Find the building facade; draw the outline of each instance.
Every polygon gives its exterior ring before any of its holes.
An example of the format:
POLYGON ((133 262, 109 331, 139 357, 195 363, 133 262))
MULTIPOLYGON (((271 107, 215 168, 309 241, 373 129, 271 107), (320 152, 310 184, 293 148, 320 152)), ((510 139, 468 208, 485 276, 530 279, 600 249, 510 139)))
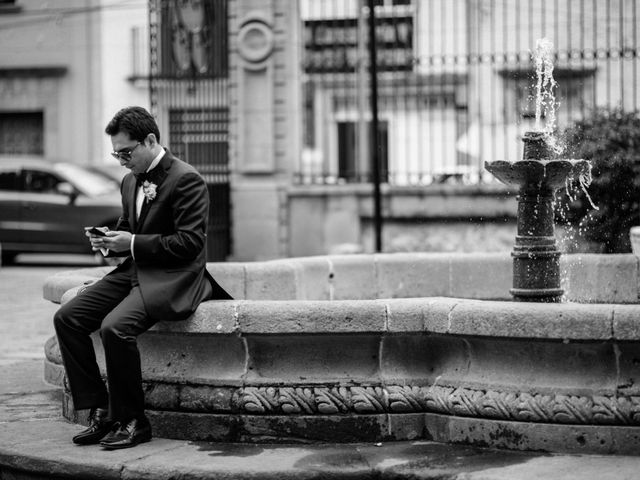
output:
POLYGON ((108 155, 112 147, 104 131, 107 122, 120 107, 133 104, 149 106, 148 89, 143 85, 134 85, 129 79, 134 61, 146 63, 146 59, 132 57, 142 49, 135 48, 136 42, 146 42, 148 19, 146 1, 132 0, 128 2, 111 2, 95 0, 62 0, 54 2, 43 2, 35 0, 17 0, 0 2, 0 162, 3 156, 26 155, 93 165, 113 165, 114 160, 108 155))
MULTIPOLYGON (((521 1, 487 0, 375 0, 380 149, 384 181, 392 185, 427 185, 446 181, 470 184, 487 183, 493 180, 484 170, 484 161, 520 159, 522 133, 553 122, 552 128, 561 130, 596 108, 621 108, 628 111, 640 110, 640 86, 638 48, 640 3, 634 0, 599 1, 595 0, 525 0, 521 1), (548 46, 555 84, 552 93, 554 119, 543 116, 536 121, 538 78, 534 56, 539 45, 548 46)), ((304 40, 303 81, 305 92, 305 131, 303 151, 297 172, 300 183, 331 183, 367 181, 372 176, 367 138, 371 129, 368 24, 367 0, 299 0, 304 40)))
POLYGON ((160 124, 164 144, 200 169, 207 181, 212 202, 208 248, 211 260, 255 260, 343 251, 373 251, 372 149, 376 148, 380 158, 384 250, 436 250, 479 251, 510 249, 514 233, 515 199, 484 170, 484 162, 498 159, 517 160, 521 154, 520 134, 536 126, 536 75, 532 52, 541 38, 553 43, 555 125, 561 129, 598 107, 639 110, 638 0, 519 0, 374 0, 379 118, 378 144, 373 147, 368 0, 62 0, 55 2, 7 0, 0 3, 0 156, 21 154, 93 164, 108 164, 111 146, 102 129, 117 109, 134 103, 151 109, 160 124))

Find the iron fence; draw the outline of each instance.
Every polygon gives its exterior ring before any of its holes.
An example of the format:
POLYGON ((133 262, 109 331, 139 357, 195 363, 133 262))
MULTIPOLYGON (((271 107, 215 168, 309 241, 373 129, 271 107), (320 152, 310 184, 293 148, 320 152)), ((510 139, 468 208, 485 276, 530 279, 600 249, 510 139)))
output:
MULTIPOLYGON (((521 134, 532 129, 535 118, 535 73, 531 55, 538 40, 545 38, 554 44, 554 77, 558 84, 556 91, 556 127, 561 130, 596 108, 620 108, 629 112, 640 109, 638 74, 639 0, 375 0, 379 124, 377 145, 383 181, 397 185, 417 185, 448 182, 473 183, 493 181, 483 168, 484 162, 501 159, 514 160, 521 157, 521 134)), ((365 0, 299 0, 303 33, 304 149, 295 177, 298 183, 371 182, 371 122, 369 66, 369 47, 366 34, 368 13, 365 0)))
POLYGON ((149 0, 149 40, 149 87, 151 108, 166 136, 162 141, 174 154, 188 162, 198 169, 207 183, 210 199, 210 210, 207 251, 209 261, 223 261, 232 253, 231 230, 230 175, 228 149, 229 136, 228 61, 228 0, 220 0, 204 2, 185 2, 177 0, 149 0))

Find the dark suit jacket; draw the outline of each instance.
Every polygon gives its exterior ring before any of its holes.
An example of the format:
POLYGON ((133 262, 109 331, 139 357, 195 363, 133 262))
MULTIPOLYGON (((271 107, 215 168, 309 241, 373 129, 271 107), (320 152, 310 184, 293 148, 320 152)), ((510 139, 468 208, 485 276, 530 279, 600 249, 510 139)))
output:
POLYGON ((167 150, 160 162, 150 173, 149 181, 157 184, 156 197, 150 201, 145 199, 139 219, 135 214, 137 189, 135 176, 131 173, 126 175, 121 183, 122 205, 122 215, 115 230, 128 231, 135 234, 133 253, 111 273, 115 273, 131 267, 131 262, 135 263, 139 285, 147 313, 153 320, 183 320, 193 313, 201 301, 209 299, 231 299, 230 295, 220 287, 206 269, 206 236, 209 214, 209 199, 207 187, 201 175, 191 166, 175 157, 167 150), (211 285, 213 292, 211 296, 207 296, 207 282, 211 285))

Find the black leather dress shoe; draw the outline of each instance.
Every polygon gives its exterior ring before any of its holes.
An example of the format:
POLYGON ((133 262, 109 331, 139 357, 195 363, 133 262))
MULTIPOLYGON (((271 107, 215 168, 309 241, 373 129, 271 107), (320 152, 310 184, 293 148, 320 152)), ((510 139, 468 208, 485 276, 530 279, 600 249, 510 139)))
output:
POLYGON ((90 410, 89 421, 89 426, 77 435, 72 438, 73 443, 80 445, 87 445, 96 444, 111 431, 115 422, 108 420, 108 410, 100 408, 95 408, 90 410))
POLYGON ((103 448, 110 450, 120 449, 133 447, 141 443, 150 442, 152 435, 151 426, 146 416, 138 419, 133 419, 125 423, 123 422, 118 425, 118 428, 112 430, 100 443, 103 448))

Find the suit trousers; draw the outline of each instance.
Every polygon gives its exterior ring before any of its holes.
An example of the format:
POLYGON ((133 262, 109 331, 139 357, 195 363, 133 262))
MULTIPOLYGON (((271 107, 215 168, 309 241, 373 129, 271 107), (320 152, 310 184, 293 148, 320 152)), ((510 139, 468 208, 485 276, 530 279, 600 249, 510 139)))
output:
POLYGON ((84 289, 57 311, 54 316, 54 325, 75 409, 83 409, 108 406, 110 419, 117 421, 126 421, 144 416, 144 396, 142 381, 140 355, 137 344, 137 336, 149 329, 156 322, 149 318, 146 312, 137 279, 135 263, 131 262, 129 266, 117 270, 84 289), (90 335, 98 329, 104 350, 107 375, 107 389, 102 379, 96 359, 96 355, 90 335))

